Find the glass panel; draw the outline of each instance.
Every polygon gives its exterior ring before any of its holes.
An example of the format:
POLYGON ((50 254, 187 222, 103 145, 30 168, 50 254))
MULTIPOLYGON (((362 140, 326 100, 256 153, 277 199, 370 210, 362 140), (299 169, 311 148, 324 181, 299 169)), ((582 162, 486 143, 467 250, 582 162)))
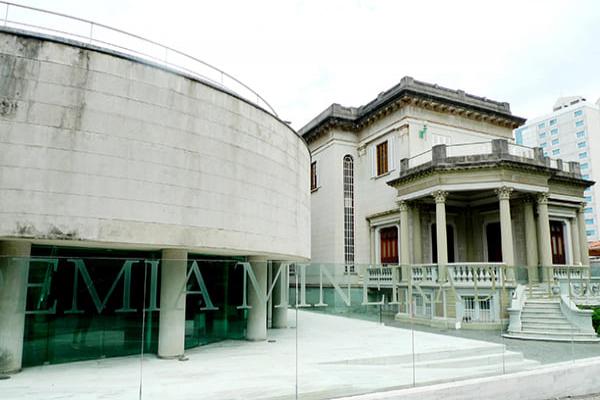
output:
POLYGON ((137 396, 140 386, 141 353, 152 350, 153 332, 144 330, 144 302, 147 275, 143 260, 112 257, 84 257, 85 253, 96 252, 76 249, 61 249, 33 246, 29 257, 3 257, 0 261, 0 302, 5 306, 11 301, 12 316, 8 317, 0 311, 0 351, 3 355, 1 364, 22 367, 24 371, 12 376, 3 389, 6 398, 22 398, 25 394, 35 398, 45 397, 50 393, 60 396, 81 396, 90 391, 100 396, 118 391, 128 397, 137 396), (143 347, 145 336, 149 339, 147 348, 143 347), (78 376, 76 385, 70 377, 74 375, 78 376), (23 392, 23 382, 27 382, 27 392, 23 392), (14 270, 22 270, 18 277, 14 270))
POLYGON ((415 365, 416 384, 421 385, 498 374, 502 373, 504 353, 500 332, 504 295, 502 272, 498 265, 487 263, 449 263, 446 267, 433 266, 436 278, 429 281, 420 280, 420 268, 413 268, 412 286, 413 297, 417 297, 412 318, 415 325, 415 356, 417 361, 415 365), (429 303, 424 313, 421 309, 419 296, 429 303))

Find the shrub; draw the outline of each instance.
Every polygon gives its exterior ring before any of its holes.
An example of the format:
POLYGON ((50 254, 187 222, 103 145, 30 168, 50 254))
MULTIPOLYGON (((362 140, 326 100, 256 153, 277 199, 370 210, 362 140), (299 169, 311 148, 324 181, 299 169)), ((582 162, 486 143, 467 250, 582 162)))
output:
POLYGON ((599 334, 600 334, 600 307, 597 307, 593 309, 592 319, 592 323, 595 331, 599 334))

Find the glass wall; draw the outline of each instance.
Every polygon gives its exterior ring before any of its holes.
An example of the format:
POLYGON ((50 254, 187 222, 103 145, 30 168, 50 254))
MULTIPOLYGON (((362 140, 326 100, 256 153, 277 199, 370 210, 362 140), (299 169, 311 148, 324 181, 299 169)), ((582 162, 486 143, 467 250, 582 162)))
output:
POLYGON ((188 254, 187 259, 164 259, 162 253, 109 251, 34 247, 30 258, 4 257, 0 260, 0 365, 7 365, 19 355, 14 346, 20 334, 6 325, 18 320, 18 310, 5 295, 18 296, 16 271, 27 271, 26 304, 23 308, 22 371, 0 382, 2 398, 58 398, 92 393, 97 397, 159 399, 188 397, 263 399, 325 399, 540 369, 550 366, 569 368, 582 360, 600 356, 600 342, 596 333, 600 324, 600 277, 595 266, 552 266, 543 268, 509 267, 493 263, 452 263, 441 269, 436 265, 386 266, 376 265, 308 264, 280 261, 258 262, 240 258, 188 254), (166 275, 179 264, 182 272, 175 285, 166 275), (181 352, 169 353, 174 345, 180 345, 181 352), (165 295, 174 298, 172 308, 165 295))

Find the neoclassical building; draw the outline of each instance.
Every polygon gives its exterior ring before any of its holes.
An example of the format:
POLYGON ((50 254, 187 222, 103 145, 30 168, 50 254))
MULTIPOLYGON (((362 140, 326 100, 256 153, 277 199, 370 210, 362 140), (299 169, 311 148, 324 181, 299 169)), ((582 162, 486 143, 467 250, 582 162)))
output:
MULTIPOLYGON (((162 63, 91 38, 84 42, 2 26, 0 30, 0 373, 18 371, 21 367, 140 353, 141 348, 162 358, 181 358, 186 348, 229 338, 266 340, 268 317, 274 328, 287 324, 286 307, 275 308, 266 298, 267 279, 279 260, 309 260, 310 252, 309 151, 303 139, 269 109, 242 96, 223 85, 171 64, 162 63)), ((281 279, 270 294, 285 291, 281 279)))
POLYGON ((594 183, 583 179, 577 162, 566 162, 544 156, 542 149, 515 145, 511 132, 525 120, 512 114, 508 104, 404 77, 400 83, 363 106, 349 107, 333 104, 300 130, 311 149, 312 263, 333 263, 339 280, 392 289, 391 300, 401 303, 398 318, 411 317, 432 325, 494 327, 507 324, 511 298, 520 284, 546 282, 554 279, 558 266, 589 266, 582 209, 584 190, 594 183))

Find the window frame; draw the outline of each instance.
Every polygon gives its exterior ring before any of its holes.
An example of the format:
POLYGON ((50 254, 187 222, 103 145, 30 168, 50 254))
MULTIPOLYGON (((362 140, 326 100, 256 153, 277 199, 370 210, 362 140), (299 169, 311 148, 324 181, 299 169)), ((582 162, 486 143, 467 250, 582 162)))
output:
POLYGON ((386 174, 390 171, 389 166, 389 155, 388 140, 383 141, 383 142, 376 144, 375 148, 376 160, 376 176, 381 176, 386 174))
POLYGON ((311 176, 311 183, 310 187, 311 191, 314 191, 318 189, 318 184, 317 165, 317 161, 313 161, 312 163, 311 161, 311 172, 310 170, 311 176))

